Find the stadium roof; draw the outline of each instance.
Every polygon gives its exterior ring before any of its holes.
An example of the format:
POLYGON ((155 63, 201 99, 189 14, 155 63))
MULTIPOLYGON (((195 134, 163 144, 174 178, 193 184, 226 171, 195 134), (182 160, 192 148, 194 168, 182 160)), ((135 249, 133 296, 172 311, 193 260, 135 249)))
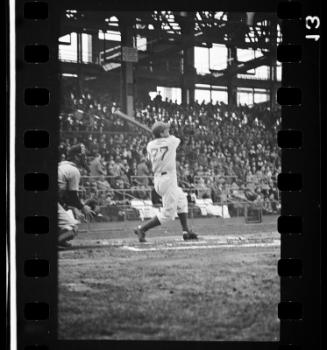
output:
MULTIPOLYGON (((134 11, 129 13, 136 19, 133 28, 134 34, 147 38, 148 41, 161 39, 172 45, 180 44, 182 33, 182 24, 188 22, 194 21, 194 36, 190 42, 192 45, 201 46, 209 46, 214 43, 220 44, 233 45, 239 48, 248 48, 259 49, 266 51, 276 48, 276 42, 282 41, 280 31, 274 32, 275 26, 270 24, 275 23, 278 27, 278 20, 275 13, 255 13, 254 22, 252 26, 246 25, 246 13, 232 13, 213 11, 181 12, 173 11, 134 11)), ((112 11, 113 12, 104 11, 93 12, 73 10, 67 10, 63 17, 61 29, 63 35, 74 32, 96 33, 100 31, 120 32, 118 18, 122 12, 112 11)))

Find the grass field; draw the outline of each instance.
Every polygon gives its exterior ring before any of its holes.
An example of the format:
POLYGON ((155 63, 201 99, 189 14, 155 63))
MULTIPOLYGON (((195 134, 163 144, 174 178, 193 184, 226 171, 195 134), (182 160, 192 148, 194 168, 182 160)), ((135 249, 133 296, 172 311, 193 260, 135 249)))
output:
POLYGON ((277 262, 280 256, 279 237, 276 227, 277 217, 265 217, 262 224, 244 224, 244 218, 220 219, 212 218, 191 220, 190 224, 201 237, 197 243, 182 242, 178 220, 174 221, 165 228, 154 229, 147 234, 147 244, 139 244, 131 229, 138 223, 133 222, 98 224, 81 227, 81 231, 74 243, 75 249, 59 252, 59 339, 128 339, 151 340, 210 340, 277 341, 279 336, 279 322, 277 316, 277 305, 279 301, 279 279, 277 273, 277 262))

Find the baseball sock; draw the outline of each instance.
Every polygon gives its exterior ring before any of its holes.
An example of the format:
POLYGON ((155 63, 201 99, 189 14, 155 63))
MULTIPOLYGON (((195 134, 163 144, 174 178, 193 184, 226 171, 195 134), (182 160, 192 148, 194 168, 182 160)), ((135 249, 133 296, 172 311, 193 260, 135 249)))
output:
POLYGON ((141 230, 145 232, 154 227, 161 225, 161 224, 158 218, 157 217, 156 215, 155 217, 154 217, 150 220, 140 227, 141 230))
POLYGON ((189 231, 187 223, 187 213, 178 213, 178 216, 180 220, 182 227, 183 231, 187 231, 187 232, 189 231))

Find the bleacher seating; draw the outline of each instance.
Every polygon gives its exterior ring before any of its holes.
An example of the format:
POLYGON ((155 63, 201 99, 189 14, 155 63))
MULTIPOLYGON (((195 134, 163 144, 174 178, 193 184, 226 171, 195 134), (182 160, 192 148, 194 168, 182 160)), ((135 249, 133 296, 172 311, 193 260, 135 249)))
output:
MULTIPOLYGON (((237 203, 259 203, 265 213, 277 213, 279 209, 279 194, 277 188, 277 176, 281 169, 276 137, 280 122, 280 110, 270 111, 268 105, 240 106, 229 106, 222 103, 213 104, 195 103, 185 106, 168 101, 155 100, 137 101, 135 116, 137 120, 150 126, 157 120, 170 121, 172 133, 181 138, 182 142, 178 152, 177 167, 180 184, 188 194, 189 204, 193 203, 204 212, 204 206, 201 202, 206 203, 206 213, 217 215, 219 206, 228 207, 228 212, 232 215, 240 212, 237 203)), ((158 200, 153 192, 153 183, 149 164, 145 162, 149 174, 144 173, 145 168, 140 166, 146 153, 146 145, 149 140, 149 135, 143 135, 134 127, 114 116, 113 112, 120 106, 106 94, 88 90, 78 94, 71 90, 65 90, 60 115, 61 125, 60 159, 65 159, 67 152, 72 145, 82 142, 86 145, 90 162, 100 153, 103 172, 97 177, 91 177, 83 168, 81 171, 83 178, 81 190, 83 200, 87 201, 91 196, 100 208, 125 206, 124 218, 133 217, 132 202, 152 200, 155 205, 158 200)), ((111 215, 117 217, 119 211, 111 209, 111 215)), ((142 209, 143 213, 150 213, 152 209, 142 209)), ((109 215, 107 209, 102 211, 109 215)))

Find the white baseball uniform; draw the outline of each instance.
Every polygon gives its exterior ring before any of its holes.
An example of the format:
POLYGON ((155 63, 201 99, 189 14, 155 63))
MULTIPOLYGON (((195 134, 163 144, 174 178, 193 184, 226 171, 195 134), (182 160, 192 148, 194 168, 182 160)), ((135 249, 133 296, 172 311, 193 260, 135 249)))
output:
MULTIPOLYGON (((67 161, 63 161, 59 163, 58 170, 58 181, 59 191, 69 190, 72 191, 79 191, 80 172, 74 163, 67 161)), ((78 221, 71 215, 58 203, 58 226, 61 231, 69 230, 76 231, 77 229, 77 225, 78 221)))
POLYGON ((188 213, 188 206, 186 194, 182 190, 177 184, 176 161, 176 150, 180 143, 180 139, 172 135, 165 138, 158 138, 149 142, 147 146, 147 150, 149 158, 151 161, 154 174, 154 184, 156 192, 162 197, 163 208, 161 212, 159 213, 158 218, 161 224, 173 219, 176 213, 188 213))

